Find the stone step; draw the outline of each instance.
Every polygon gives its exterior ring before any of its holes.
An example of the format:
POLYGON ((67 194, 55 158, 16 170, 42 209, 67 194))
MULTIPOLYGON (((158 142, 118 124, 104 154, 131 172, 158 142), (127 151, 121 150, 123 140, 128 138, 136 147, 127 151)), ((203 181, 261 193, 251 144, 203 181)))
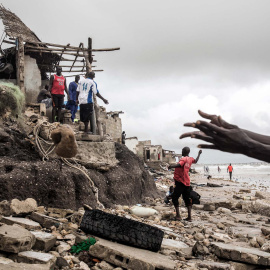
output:
POLYGON ((79 141, 88 141, 97 142, 101 142, 103 141, 103 137, 99 135, 87 134, 83 133, 79 133, 75 135, 76 140, 79 141))
POLYGON ((36 240, 36 242, 34 246, 33 247, 34 250, 36 250, 48 252, 54 245, 56 241, 56 237, 53 235, 52 234, 40 231, 31 231, 31 233, 35 236, 36 240))
POLYGON ((29 219, 24 218, 12 217, 2 217, 1 222, 6 224, 9 225, 17 224, 21 226, 26 229, 31 230, 40 230, 41 228, 40 224, 29 219))
POLYGON ((46 264, 50 266, 52 269, 55 264, 56 260, 56 257, 53 255, 48 253, 44 253, 32 251, 26 251, 24 252, 20 252, 17 256, 16 258, 17 262, 27 263, 38 264, 46 264))
POLYGON ((174 270, 176 265, 174 261, 165 256, 161 254, 145 250, 123 245, 103 239, 99 239, 96 244, 90 247, 89 251, 90 255, 94 256, 114 265, 127 269, 138 270, 138 269, 151 270, 159 269, 160 270, 174 270))

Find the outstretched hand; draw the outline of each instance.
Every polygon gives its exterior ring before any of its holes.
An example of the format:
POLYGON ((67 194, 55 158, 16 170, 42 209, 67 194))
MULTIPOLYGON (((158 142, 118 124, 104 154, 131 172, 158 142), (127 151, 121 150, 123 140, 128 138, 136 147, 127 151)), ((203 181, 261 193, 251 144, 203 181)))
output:
POLYGON ((212 149, 217 149, 223 151, 234 153, 238 153, 245 154, 247 151, 247 147, 251 140, 251 138, 241 129, 237 126, 229 123, 222 119, 221 116, 210 115, 199 110, 199 114, 204 118, 211 120, 210 122, 202 121, 198 121, 195 123, 187 123, 183 126, 193 127, 198 129, 201 131, 197 131, 185 133, 180 136, 180 139, 188 137, 200 139, 211 144, 202 144, 198 145, 199 148, 212 149))

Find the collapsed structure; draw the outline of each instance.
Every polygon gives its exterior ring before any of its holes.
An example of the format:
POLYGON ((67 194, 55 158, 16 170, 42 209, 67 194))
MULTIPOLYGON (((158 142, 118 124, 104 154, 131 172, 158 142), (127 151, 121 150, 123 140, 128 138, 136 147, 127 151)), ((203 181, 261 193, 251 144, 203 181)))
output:
MULTIPOLYGON (((91 64, 98 62, 94 57, 93 52, 102 52, 119 50, 119 48, 92 49, 92 39, 88 37, 88 46, 86 49, 81 41, 78 47, 68 44, 64 45, 42 42, 33 31, 24 24, 17 15, 11 12, 2 5, 0 7, 0 17, 3 21, 5 28, 4 33, 0 42, 0 80, 8 81, 18 85, 25 96, 26 103, 35 103, 39 92, 50 80, 48 74, 55 72, 56 65, 63 68, 63 73, 71 73, 75 75, 64 76, 69 77, 79 75, 83 75, 88 71, 100 72, 104 70, 100 69, 91 69, 97 67, 91 64), (8 48, 2 49, 3 44, 12 45, 8 48)), ((101 109, 98 105, 94 96, 95 109, 94 111, 97 129, 96 133, 101 136, 111 131, 115 141, 120 141, 122 129, 121 119, 118 117, 120 112, 112 112, 106 113, 105 107, 101 109)))
POLYGON ((175 151, 167 150, 163 149, 162 145, 153 145, 151 144, 151 140, 139 141, 137 137, 128 137, 130 138, 126 138, 126 145, 129 149, 130 150, 144 160, 144 162, 150 166, 151 167, 156 168, 158 169, 161 163, 173 163, 179 160, 175 160, 180 158, 183 156, 180 154, 176 154, 175 151))

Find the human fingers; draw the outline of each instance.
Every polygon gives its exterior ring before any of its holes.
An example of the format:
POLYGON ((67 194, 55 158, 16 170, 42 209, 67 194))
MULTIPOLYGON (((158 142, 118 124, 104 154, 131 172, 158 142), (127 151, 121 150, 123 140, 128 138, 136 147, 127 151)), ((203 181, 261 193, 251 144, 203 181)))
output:
POLYGON ((203 132, 199 131, 195 131, 191 132, 188 132, 183 134, 178 138, 181 139, 188 137, 194 138, 195 135, 200 134, 200 133, 205 135, 203 132))
POLYGON ((189 127, 194 127, 195 128, 196 127, 196 123, 192 122, 193 123, 188 122, 190 123, 185 123, 184 126, 189 127))
POLYGON ((215 144, 214 143, 214 139, 212 137, 208 136, 206 136, 203 132, 199 132, 195 134, 192 134, 191 137, 192 138, 200 139, 207 142, 215 144))
POLYGON ((197 146, 198 148, 207 149, 218 149, 215 145, 211 145, 201 144, 197 146))
POLYGON ((212 123, 216 125, 220 126, 219 119, 218 121, 218 116, 216 115, 206 114, 208 113, 203 112, 200 110, 198 110, 199 115, 204 118, 211 120, 211 124, 212 123))
POLYGON ((221 133, 224 133, 224 129, 214 124, 204 121, 197 121, 196 123, 196 127, 200 129, 201 130, 201 128, 199 128, 199 126, 204 127, 205 127, 209 130, 213 132, 213 131, 221 133))
POLYGON ((218 116, 218 120, 221 126, 228 129, 238 128, 238 126, 234 125, 231 124, 227 122, 220 116, 218 116))

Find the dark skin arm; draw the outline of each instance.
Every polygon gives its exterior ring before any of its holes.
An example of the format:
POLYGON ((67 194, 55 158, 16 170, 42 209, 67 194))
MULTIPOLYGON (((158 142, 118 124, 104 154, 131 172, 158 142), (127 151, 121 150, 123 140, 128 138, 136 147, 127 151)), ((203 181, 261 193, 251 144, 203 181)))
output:
POLYGON ((206 114, 200 111, 199 110, 199 114, 203 117, 211 120, 211 122, 202 121, 198 121, 195 123, 187 123, 183 126, 193 127, 198 129, 201 131, 196 131, 183 134, 180 137, 180 139, 187 137, 196 138, 212 144, 204 144, 198 145, 199 148, 210 149, 215 149, 220 150, 226 152, 243 154, 253 158, 259 159, 263 161, 270 162, 270 137, 262 135, 241 129, 237 125, 232 125, 223 120, 220 116, 216 117, 216 116, 206 114))
MULTIPOLYGON (((178 163, 177 164, 171 165, 168 166, 168 169, 177 168, 182 166, 178 163)), ((197 158, 195 159, 195 163, 197 163, 202 152, 202 150, 199 150, 197 158)))
POLYGON ((70 100, 70 99, 67 86, 66 82, 66 78, 65 81, 65 91, 67 95, 68 100, 70 100))
POLYGON ((52 86, 53 86, 54 77, 55 76, 51 75, 49 85, 49 89, 47 90, 51 93, 52 86))
POLYGON ((103 100, 103 101, 105 104, 109 104, 108 100, 102 97, 100 93, 97 93, 96 96, 103 100))

